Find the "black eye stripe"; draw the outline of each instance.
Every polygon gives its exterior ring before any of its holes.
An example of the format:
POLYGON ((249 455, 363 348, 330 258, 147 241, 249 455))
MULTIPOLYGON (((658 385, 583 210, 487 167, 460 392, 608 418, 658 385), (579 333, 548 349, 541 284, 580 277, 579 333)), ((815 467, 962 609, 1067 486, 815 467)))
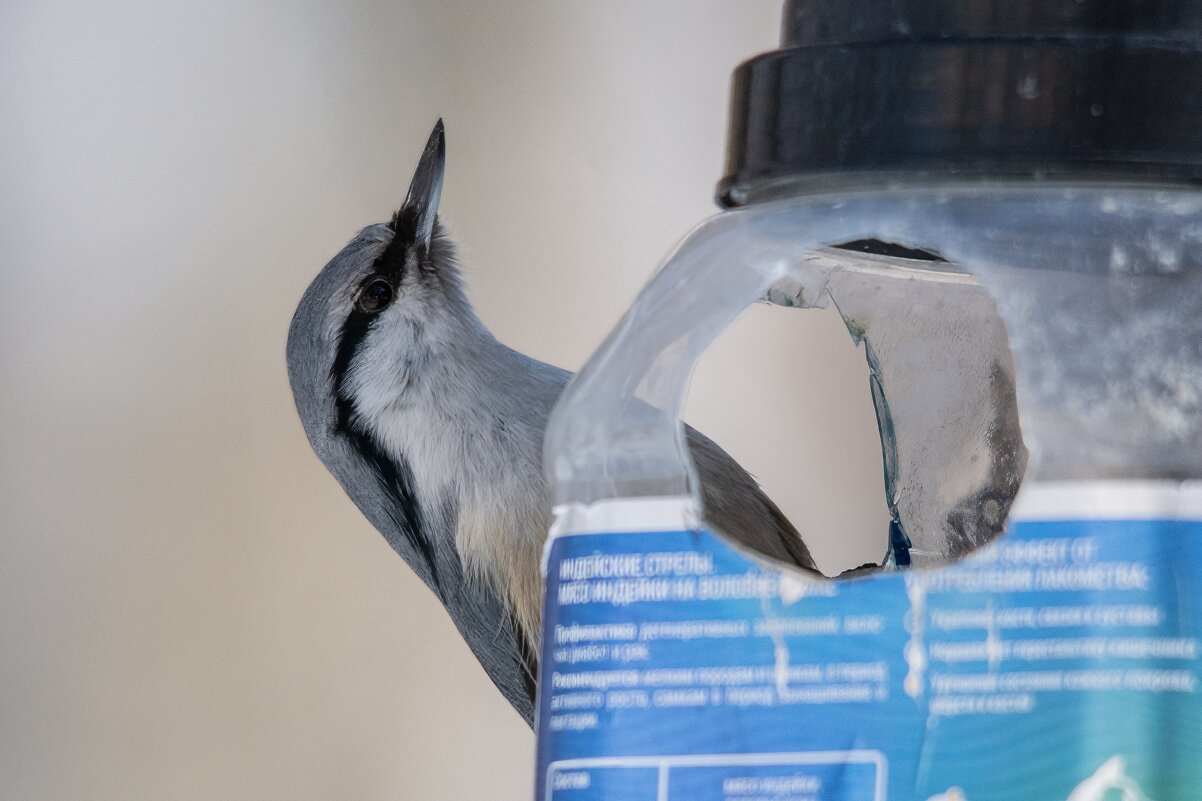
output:
POLYGON ((331 367, 331 375, 335 396, 337 415, 337 425, 340 430, 349 426, 355 412, 353 401, 344 386, 353 359, 360 345, 370 330, 375 315, 354 309, 348 316, 342 327, 338 348, 334 362, 331 367))
POLYGON ((404 272, 406 258, 412 248, 414 240, 414 234, 402 225, 396 232, 388 245, 380 255, 373 267, 374 272, 390 280, 394 286, 399 286, 404 272))
POLYGON ((345 429, 354 417, 353 401, 344 386, 351 365, 358 349, 370 330, 376 314, 360 308, 359 299, 367 287, 377 280, 387 281, 395 294, 403 278, 405 258, 411 248, 413 236, 403 225, 395 229, 393 238, 373 263, 370 277, 356 291, 351 310, 343 324, 339 339, 337 352, 330 371, 336 400, 338 427, 345 429))

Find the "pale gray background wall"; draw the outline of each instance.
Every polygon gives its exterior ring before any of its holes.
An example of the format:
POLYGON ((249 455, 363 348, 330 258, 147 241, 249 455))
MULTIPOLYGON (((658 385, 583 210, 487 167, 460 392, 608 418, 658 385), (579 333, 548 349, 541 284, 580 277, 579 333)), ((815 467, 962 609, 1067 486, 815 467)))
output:
MULTIPOLYGON (((399 200, 433 120, 444 116, 450 144, 444 213, 458 234, 479 313, 501 338, 547 361, 578 368, 684 230, 714 211, 710 198, 721 167, 729 72, 739 60, 774 45, 780 0, 476 3, 390 0, 162 3, 21 0, 0 4, 0 370, 0 797, 16 799, 527 799, 534 737, 489 684, 429 594, 357 513, 309 450, 291 406, 282 356, 289 314, 311 276, 362 225, 384 218, 399 200)), ((761 309, 719 342, 698 373, 689 417, 748 464, 807 534, 828 568, 875 557, 878 544, 849 546, 854 533, 881 530, 879 460, 862 362, 833 314, 761 309)))

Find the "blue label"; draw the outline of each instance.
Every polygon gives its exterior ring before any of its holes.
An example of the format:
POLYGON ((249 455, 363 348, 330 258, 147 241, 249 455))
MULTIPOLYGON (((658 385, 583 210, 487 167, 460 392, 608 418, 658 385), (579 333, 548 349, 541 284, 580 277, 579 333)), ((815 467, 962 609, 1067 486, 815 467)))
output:
POLYGON ((1021 521, 1000 541, 953 567, 878 575, 848 582, 810 582, 750 560, 707 531, 569 535, 554 539, 549 553, 539 706, 539 801, 1094 801, 1195 801, 1202 796, 1202 698, 1199 694, 1198 636, 1202 625, 1202 521, 1021 521))

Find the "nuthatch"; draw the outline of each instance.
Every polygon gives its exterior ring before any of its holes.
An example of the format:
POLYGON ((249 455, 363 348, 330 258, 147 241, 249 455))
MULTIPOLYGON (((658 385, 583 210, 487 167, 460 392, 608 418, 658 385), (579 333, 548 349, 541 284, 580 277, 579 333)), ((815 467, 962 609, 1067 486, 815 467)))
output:
MULTIPOLYGON (((438 597, 492 680, 526 720, 532 722, 542 597, 541 552, 548 530, 548 497, 542 466, 542 446, 548 415, 572 374, 521 354, 496 340, 475 314, 467 298, 455 253, 437 218, 446 154, 441 120, 429 138, 402 206, 388 223, 366 227, 324 267, 306 291, 292 320, 287 347, 287 364, 297 409, 312 447, 355 504, 438 597)), ((815 565, 801 537, 750 475, 713 442, 689 427, 687 440, 701 480, 704 515, 710 525, 757 552, 811 571, 815 565)))

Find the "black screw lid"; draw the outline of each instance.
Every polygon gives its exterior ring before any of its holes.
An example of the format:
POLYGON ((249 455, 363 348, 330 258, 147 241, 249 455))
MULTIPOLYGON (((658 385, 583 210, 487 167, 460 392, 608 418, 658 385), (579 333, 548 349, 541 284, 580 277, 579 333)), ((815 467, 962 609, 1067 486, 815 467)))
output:
POLYGON ((754 57, 734 72, 726 173, 718 188, 718 202, 727 207, 807 191, 836 182, 874 186, 893 179, 941 180, 953 176, 1135 180, 1161 182, 1202 182, 1202 0, 786 0, 781 49, 754 57))

